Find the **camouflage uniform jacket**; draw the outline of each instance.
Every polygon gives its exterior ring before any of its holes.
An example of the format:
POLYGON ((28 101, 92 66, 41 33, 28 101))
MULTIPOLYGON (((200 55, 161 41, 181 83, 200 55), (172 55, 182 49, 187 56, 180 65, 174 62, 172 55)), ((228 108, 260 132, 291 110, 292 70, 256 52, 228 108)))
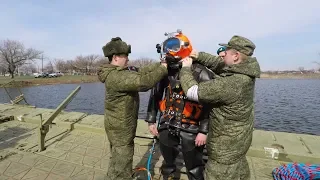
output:
POLYGON ((107 64, 100 68, 98 72, 98 77, 101 82, 105 84, 106 91, 105 100, 105 128, 107 132, 111 144, 125 145, 129 143, 130 139, 132 140, 135 135, 137 124, 139 105, 139 91, 146 91, 152 88, 158 82, 167 75, 167 69, 159 63, 154 63, 154 64, 143 67, 138 71, 130 71, 127 66, 123 68, 109 64, 107 64), (120 135, 126 136, 123 138, 117 137, 120 135))
POLYGON ((209 131, 207 141, 207 146, 209 158, 211 158, 220 163, 227 164, 233 164, 246 154, 251 144, 254 121, 254 97, 255 79, 260 77, 260 67, 255 57, 248 57, 248 59, 238 64, 229 66, 225 66, 223 61, 220 57, 211 55, 200 51, 197 61, 215 72, 217 76, 214 80, 198 83, 193 79, 190 68, 183 67, 180 75, 182 88, 186 92, 192 85, 198 85, 198 94, 199 102, 212 104, 213 108, 210 113, 209 131))

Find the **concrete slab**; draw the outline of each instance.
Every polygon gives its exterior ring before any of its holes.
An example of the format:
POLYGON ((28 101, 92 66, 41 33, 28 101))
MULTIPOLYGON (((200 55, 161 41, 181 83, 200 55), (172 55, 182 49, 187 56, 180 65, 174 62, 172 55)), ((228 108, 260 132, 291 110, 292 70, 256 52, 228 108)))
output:
MULTIPOLYGON (((79 120, 83 113, 71 112, 64 112, 55 120, 56 124, 51 127, 46 138, 46 150, 41 152, 37 152, 38 139, 37 134, 39 119, 36 114, 43 112, 48 116, 53 110, 42 109, 40 108, 16 107, 10 110, 13 106, 0 104, 0 115, 4 115, 1 110, 8 109, 16 117, 27 112, 21 120, 26 122, 17 121, 17 120, 0 123, 0 179, 8 179, 12 178, 27 179, 103 179, 108 168, 110 155, 109 143, 104 130, 103 119, 103 115, 89 115, 79 120)), ((251 179, 272 179, 271 173, 274 168, 286 161, 294 161, 298 160, 311 162, 315 161, 320 162, 319 136, 284 133, 258 130, 255 130, 252 144, 247 156, 250 168, 252 174, 251 179), (279 150, 278 160, 270 159, 264 147, 274 148, 279 150)), ((144 121, 139 120, 135 142, 134 161, 134 167, 141 166, 146 166, 147 160, 152 143, 152 136, 148 133, 147 125, 144 121)), ((159 168, 163 160, 157 144, 156 147, 156 152, 153 156, 152 165, 155 178, 159 175, 159 168)), ((177 162, 184 173, 183 161, 180 156, 177 162)), ((140 172, 140 179, 142 179, 144 172, 140 172)), ((187 179, 184 174, 181 179, 187 179)))

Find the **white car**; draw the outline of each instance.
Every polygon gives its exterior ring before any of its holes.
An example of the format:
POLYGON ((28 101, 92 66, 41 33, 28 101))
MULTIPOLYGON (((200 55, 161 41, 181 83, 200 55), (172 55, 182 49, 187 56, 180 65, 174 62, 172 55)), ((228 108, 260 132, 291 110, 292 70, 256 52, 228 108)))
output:
POLYGON ((50 78, 53 77, 58 77, 57 73, 50 73, 48 77, 50 78))
POLYGON ((38 73, 33 73, 33 75, 36 79, 37 78, 41 75, 38 73))
POLYGON ((59 78, 59 76, 63 76, 63 73, 59 72, 56 72, 56 74, 59 78))
POLYGON ((35 78, 39 78, 44 77, 44 73, 33 73, 33 74, 35 78))

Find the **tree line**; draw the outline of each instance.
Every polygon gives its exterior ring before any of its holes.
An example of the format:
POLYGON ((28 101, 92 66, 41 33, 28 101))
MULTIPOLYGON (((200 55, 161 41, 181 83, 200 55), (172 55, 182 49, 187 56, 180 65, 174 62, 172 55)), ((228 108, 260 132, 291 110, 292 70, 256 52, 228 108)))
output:
MULTIPOLYGON (((72 59, 60 59, 56 58, 49 60, 45 64, 40 67, 37 67, 36 62, 43 61, 44 52, 33 48, 26 48, 23 43, 15 40, 10 40, 8 39, 0 41, 0 74, 4 75, 9 73, 12 79, 17 74, 21 72, 27 72, 27 74, 30 74, 38 72, 45 72, 49 73, 56 72, 60 72, 65 74, 69 74, 78 73, 86 75, 96 75, 98 68, 104 64, 109 63, 108 58, 101 55, 94 54, 84 55, 79 55, 72 59)), ((129 64, 134 66, 139 67, 149 64, 158 60, 147 58, 140 58, 138 59, 129 61, 129 64)))
MULTIPOLYGON (((73 73, 88 75, 96 75, 98 68, 104 64, 109 63, 108 59, 104 56, 95 54, 83 55, 79 55, 72 59, 57 59, 57 58, 49 60, 45 65, 40 68, 36 66, 36 62, 43 60, 44 52, 33 48, 26 48, 23 43, 15 40, 0 40, 0 74, 4 75, 8 73, 10 74, 11 78, 14 78, 15 74, 19 74, 19 72, 27 72, 27 74, 30 74, 38 72, 46 72, 50 73, 55 72, 60 72, 66 74, 75 74, 73 73)), ((129 64, 137 67, 141 67, 154 62, 159 61, 157 60, 144 57, 134 60, 130 60, 129 64)), ((313 62, 319 66, 318 69, 320 72, 320 62, 313 62)), ((302 67, 297 68, 302 72, 305 69, 302 67)))

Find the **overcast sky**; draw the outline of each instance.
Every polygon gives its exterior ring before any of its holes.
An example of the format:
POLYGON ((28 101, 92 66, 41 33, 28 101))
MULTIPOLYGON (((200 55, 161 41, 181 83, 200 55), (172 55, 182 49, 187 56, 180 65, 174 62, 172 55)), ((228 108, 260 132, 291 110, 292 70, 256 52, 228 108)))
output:
POLYGON ((298 69, 301 65, 307 69, 318 67, 313 61, 320 61, 320 0, 314 0, 230 0, 226 1, 208 0, 175 0, 171 1, 165 0, 84 0, 57 0, 51 1, 37 0, 12 0, 8 1, 0 0, 0 19, 1 23, 0 30, 0 39, 9 39, 21 41, 28 47, 32 47, 45 51, 45 56, 52 59, 56 58, 73 59, 76 55, 98 54, 102 55, 102 46, 113 37, 119 36, 125 41, 132 45, 131 59, 142 57, 159 58, 155 46, 165 39, 164 33, 175 31, 179 28, 189 37, 195 49, 215 54, 219 43, 228 41, 234 35, 244 36, 252 40, 257 47, 254 55, 260 63, 262 70, 275 70, 298 69))

